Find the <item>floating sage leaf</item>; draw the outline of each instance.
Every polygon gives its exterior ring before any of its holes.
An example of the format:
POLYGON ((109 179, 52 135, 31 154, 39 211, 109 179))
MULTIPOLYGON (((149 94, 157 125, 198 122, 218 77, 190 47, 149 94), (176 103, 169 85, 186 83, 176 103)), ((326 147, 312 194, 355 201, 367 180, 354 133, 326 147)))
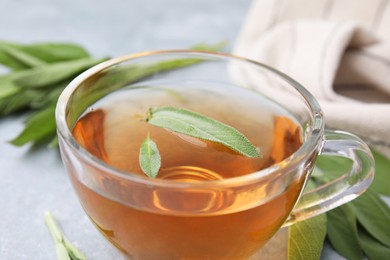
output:
POLYGON ((377 195, 369 189, 367 191, 357 198, 351 202, 352 209, 356 215, 359 222, 370 234, 386 246, 390 246, 390 209, 388 205, 377 195))
POLYGON ((34 56, 31 55, 11 45, 7 44, 3 42, 0 42, 0 51, 1 51, 7 55, 18 61, 19 63, 23 64, 23 66, 27 68, 31 68, 41 66, 47 64, 47 63, 34 56))
POLYGON ((381 194, 385 195, 390 196, 390 159, 387 158, 383 155, 378 152, 375 149, 371 149, 372 152, 375 160, 375 176, 373 181, 370 187, 375 191, 381 194))
POLYGON ((55 243, 56 251, 58 260, 87 260, 86 256, 70 243, 69 240, 65 237, 60 228, 57 222, 50 212, 46 212, 45 215, 45 222, 55 243))
POLYGON ((157 107, 149 109, 147 118, 147 122, 154 125, 197 138, 207 140, 221 144, 239 153, 248 157, 259 157, 259 153, 256 148, 244 135, 234 128, 211 118, 189 110, 172 107, 157 107))
MULTIPOLYGON (((327 219, 325 214, 322 214, 304 221, 299 222, 289 227, 288 242, 288 260, 297 260, 316 259, 320 259, 321 254, 326 233, 326 223, 327 219)), ((316 187, 313 182, 309 180, 307 185, 306 190, 310 190, 316 187)))
POLYGON ((157 146, 154 141, 150 138, 149 132, 146 138, 141 145, 140 149, 139 158, 139 163, 142 170, 145 174, 152 178, 156 178, 159 170, 161 166, 161 157, 158 149, 157 146))
POLYGON ((360 246, 358 235, 357 222, 356 217, 350 205, 346 204, 332 210, 327 213, 327 236, 333 248, 340 254, 348 259, 355 260, 359 260, 364 259, 364 255, 360 246))
POLYGON ((369 259, 374 259, 372 260, 379 259, 377 260, 384 259, 388 259, 390 255, 390 247, 384 245, 380 243, 374 238, 363 228, 359 228, 359 240, 363 250, 369 259))

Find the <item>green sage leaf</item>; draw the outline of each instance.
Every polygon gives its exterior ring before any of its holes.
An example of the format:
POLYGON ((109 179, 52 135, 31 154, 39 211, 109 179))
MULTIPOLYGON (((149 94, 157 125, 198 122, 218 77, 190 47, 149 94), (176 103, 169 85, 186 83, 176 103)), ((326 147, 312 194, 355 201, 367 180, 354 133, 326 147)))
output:
POLYGON ((248 157, 259 157, 259 153, 256 148, 244 135, 234 128, 223 123, 195 112, 189 110, 170 107, 159 107, 155 108, 151 108, 148 112, 147 123, 168 129, 172 131, 188 135, 194 137, 222 144, 239 153, 248 157))
POLYGON ((320 175, 316 174, 312 175, 314 177, 319 179, 320 181, 325 182, 336 179, 337 178, 343 174, 350 171, 351 168, 353 163, 350 159, 343 157, 337 156, 323 155, 319 155, 316 160, 315 165, 318 170, 323 173, 320 175))
POLYGON ((348 259, 355 260, 365 259, 359 242, 357 224, 357 220, 355 215, 350 205, 346 204, 332 210, 327 213, 327 236, 333 248, 341 255, 348 259))
POLYGON ((289 228, 289 237, 290 235, 288 250, 288 260, 295 260, 320 259, 321 254, 326 233, 326 215, 323 214, 312 218, 298 223, 294 225, 289 228))
POLYGON ((29 142, 33 141, 37 142, 49 137, 53 138, 56 130, 56 126, 54 114, 55 110, 55 106, 50 106, 32 115, 27 121, 24 130, 14 139, 9 142, 14 145, 21 146, 29 142))
MULTIPOLYGON (((326 227, 327 219, 325 213, 314 217, 307 220, 301 221, 289 227, 288 242, 288 260, 297 260, 316 259, 320 259, 321 254, 323 247, 324 240, 326 235, 326 227)), ((305 189, 306 190, 310 190, 315 188, 315 185, 313 181, 309 180, 305 189)))
POLYGON ((12 113, 29 107, 29 104, 38 98, 42 98, 40 97, 45 94, 39 91, 33 90, 26 90, 28 91, 19 90, 19 91, 3 99, 0 99, 0 115, 4 116, 12 113))
POLYGON ((7 44, 3 42, 0 42, 0 51, 11 57, 15 60, 16 60, 20 63, 26 68, 31 68, 45 65, 47 63, 34 56, 31 55, 11 45, 7 44))
POLYGON ((18 48, 29 54, 38 58, 46 62, 50 63, 62 61, 74 60, 91 57, 85 49, 78 45, 69 43, 38 43, 36 44, 26 45, 14 44, 15 48, 18 48))
POLYGON ((7 67, 12 70, 23 70, 27 68, 24 64, 20 62, 1 50, 0 51, 0 64, 1 64, 7 67))
POLYGON ((195 45, 190 48, 194 50, 207 51, 217 51, 222 49, 226 47, 228 43, 229 42, 224 40, 212 45, 205 43, 200 43, 195 45))
POLYGON ((140 150, 139 159, 139 163, 142 170, 145 174, 152 178, 156 178, 156 177, 161 166, 161 157, 158 149, 156 144, 155 143, 150 137, 149 132, 147 136, 147 137, 143 142, 141 145, 140 150))
POLYGON ((363 250, 369 259, 375 260, 376 259, 380 260, 381 259, 388 259, 390 256, 390 247, 384 245, 371 236, 364 228, 359 228, 359 240, 363 250))
POLYGON ((385 245, 390 247, 390 209, 388 205, 377 195, 369 189, 367 191, 357 198, 351 202, 352 209, 356 215, 359 222, 371 235, 385 245))
POLYGON ((370 187, 375 191, 381 194, 388 196, 390 196, 390 159, 387 158, 383 155, 374 149, 371 148, 375 161, 375 176, 373 181, 370 187))
POLYGON ((15 84, 21 87, 32 88, 43 87, 58 83, 70 77, 74 76, 91 67, 107 59, 99 59, 85 58, 83 59, 60 62, 43 66, 38 67, 23 71, 18 75, 14 79, 15 84))
POLYGON ((64 244, 62 243, 56 243, 55 246, 56 250, 57 260, 73 260, 70 256, 64 244))
MULTIPOLYGON (((32 69, 13 57, 0 50, 0 63, 14 70, 22 70, 9 73, 0 77, 0 116, 6 116, 12 113, 20 111, 34 111, 38 109, 42 111, 51 106, 55 102, 62 90, 76 75, 94 65, 106 59, 93 60, 85 49, 75 44, 61 43, 42 43, 27 45, 0 41, 0 45, 5 44, 26 54, 37 58, 49 64, 32 69)), ((88 90, 84 93, 80 93, 83 101, 71 114, 79 114, 91 104, 105 95, 110 92, 128 85, 139 80, 153 75, 153 74, 180 68, 198 63, 202 59, 174 59, 148 64, 143 64, 139 66, 122 66, 112 70, 105 71, 105 76, 101 78, 96 78, 97 81, 93 83, 95 87, 93 92, 88 90)), ((44 132, 40 134, 37 125, 30 122, 19 136, 12 141, 20 145, 30 141, 33 142, 45 140, 51 142, 55 135, 55 129, 48 128, 44 132), (30 124, 34 126, 32 131, 29 130, 30 124)), ((219 43, 210 45, 204 44, 193 47, 200 50, 216 50, 223 47, 224 43, 219 43)), ((72 123, 78 118, 70 118, 72 123)), ((33 117, 40 117, 34 114, 33 117)), ((56 145, 55 140, 52 145, 56 145)), ((40 123, 45 124, 43 120, 40 123)), ((54 112, 52 116, 54 120, 54 112)))
POLYGON ((60 260, 87 260, 86 256, 70 243, 68 239, 65 237, 60 228, 57 222, 50 212, 46 212, 45 215, 45 224, 46 224, 53 239, 54 240, 56 249, 57 257, 60 260))
POLYGON ((20 90, 20 88, 16 86, 16 85, 9 81, 2 81, 0 78, 0 99, 4 99, 5 98, 13 95, 19 92, 20 90))

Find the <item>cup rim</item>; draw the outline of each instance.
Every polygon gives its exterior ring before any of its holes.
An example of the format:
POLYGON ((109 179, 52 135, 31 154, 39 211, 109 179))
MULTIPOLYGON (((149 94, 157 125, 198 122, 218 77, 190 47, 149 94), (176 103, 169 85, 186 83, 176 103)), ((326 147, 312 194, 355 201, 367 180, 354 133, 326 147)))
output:
POLYGON ((142 184, 162 187, 179 188, 206 188, 226 186, 239 186, 257 181, 271 174, 286 170, 295 168, 302 160, 306 159, 321 141, 325 123, 323 117, 323 113, 319 104, 312 94, 298 82, 282 72, 272 67, 262 63, 236 55, 213 51, 185 50, 176 49, 178 50, 161 50, 142 52, 122 56, 110 59, 94 66, 83 72, 70 82, 65 88, 58 99, 55 111, 55 116, 57 127, 57 132, 70 147, 80 156, 99 169, 105 172, 128 181, 136 182, 142 184), (66 114, 68 102, 75 90, 86 80, 92 76, 108 68, 124 62, 144 57, 170 54, 193 55, 212 57, 227 60, 235 60, 261 67, 281 78, 290 85, 296 89, 303 98, 310 110, 312 122, 312 127, 311 134, 301 146, 293 154, 281 161, 259 171, 240 176, 218 180, 211 180, 189 183, 149 177, 127 172, 109 165, 91 154, 79 144, 73 136, 66 122, 66 114))

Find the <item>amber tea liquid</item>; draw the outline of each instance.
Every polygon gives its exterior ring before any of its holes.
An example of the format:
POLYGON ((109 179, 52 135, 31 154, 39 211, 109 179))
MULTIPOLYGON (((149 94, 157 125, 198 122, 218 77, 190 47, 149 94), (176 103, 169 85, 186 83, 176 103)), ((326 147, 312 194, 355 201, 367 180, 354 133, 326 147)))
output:
MULTIPOLYGON (((139 149, 148 132, 158 147, 163 161, 157 178, 184 183, 199 183, 231 178, 252 173, 280 162, 298 149, 301 144, 301 128, 293 117, 280 107, 261 96, 245 89, 217 85, 207 86, 197 83, 186 83, 178 86, 169 84, 150 87, 141 86, 129 88, 112 93, 92 105, 78 120, 73 130, 74 137, 88 151, 111 167, 119 170, 128 175, 139 175, 148 178, 141 170, 139 163, 139 149), (145 120, 147 111, 150 106, 172 106, 185 108, 211 117, 238 129, 259 149, 262 156, 258 158, 247 158, 221 145, 180 134, 148 124, 145 120)), ((241 187, 226 189, 213 188, 201 190, 189 189, 184 192, 156 189, 145 184, 132 185, 119 176, 109 174, 101 170, 91 168, 91 172, 97 172, 94 182, 84 181, 76 172, 71 170, 71 178, 85 210, 100 231, 131 259, 246 259, 253 255, 281 226, 291 211, 301 191, 304 175, 288 181, 292 183, 286 188, 276 181, 274 176, 268 176, 262 180, 262 185, 255 188, 248 184, 245 189, 241 187), (278 195, 266 200, 267 193, 279 189, 278 195)))

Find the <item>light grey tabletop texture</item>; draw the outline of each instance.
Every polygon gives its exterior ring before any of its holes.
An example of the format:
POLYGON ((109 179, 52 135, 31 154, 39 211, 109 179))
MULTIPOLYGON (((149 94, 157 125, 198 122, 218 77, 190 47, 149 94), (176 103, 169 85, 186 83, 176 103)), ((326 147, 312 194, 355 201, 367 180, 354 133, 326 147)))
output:
MULTIPOLYGON (((200 42, 214 43, 223 40, 229 40, 231 50, 249 6, 251 0, 194 0, 190 1, 180 0, 112 0, 108 1, 92 0, 0 0, 0 39, 26 43, 54 41, 79 43, 87 48, 94 57, 117 56, 141 51, 163 49, 184 48, 200 42)), ((6 142, 16 136, 23 128, 23 116, 14 116, 0 121, 0 259, 56 259, 54 244, 44 223, 44 212, 48 210, 54 214, 68 238, 91 259, 124 259, 96 230, 82 210, 69 182, 57 150, 42 149, 33 151, 28 146, 20 148, 14 147, 6 142)))

